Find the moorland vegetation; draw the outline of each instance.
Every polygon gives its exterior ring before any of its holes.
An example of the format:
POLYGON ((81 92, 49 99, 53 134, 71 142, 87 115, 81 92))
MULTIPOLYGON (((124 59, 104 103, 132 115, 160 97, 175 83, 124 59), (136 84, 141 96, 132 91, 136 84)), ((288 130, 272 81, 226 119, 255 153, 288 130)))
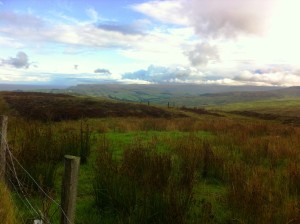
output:
MULTIPOLYGON (((48 194, 56 200, 60 201, 61 181, 63 169, 63 155, 69 154, 81 157, 76 216, 76 223, 118 223, 122 224, 149 223, 166 223, 190 224, 198 223, 285 224, 300 223, 300 128, 297 122, 286 122, 276 117, 267 120, 257 116, 245 116, 241 113, 232 113, 232 111, 246 111, 246 106, 233 109, 217 107, 207 109, 199 108, 167 108, 105 100, 75 96, 32 93, 18 93, 7 92, 1 93, 0 112, 9 116, 8 139, 10 150, 22 165, 48 194)), ((0 194, 12 195, 5 200, 1 200, 0 218, 6 218, 1 212, 8 211, 7 215, 13 219, 9 223, 25 223, 34 217, 19 198, 20 190, 12 188, 17 182, 12 171, 8 169, 7 176, 11 181, 7 183, 7 187, 0 186, 0 194)), ((17 172, 22 183, 22 190, 33 205, 39 208, 46 223, 59 223, 60 215, 55 204, 41 193, 36 185, 20 167, 16 166, 17 172)), ((296 107, 282 107, 281 112, 286 111, 287 116, 291 109, 300 110, 296 107)), ((291 111, 290 116, 298 121, 291 111)), ((254 102, 250 110, 255 111, 254 102)), ((272 108, 268 111, 277 114, 272 108)), ((268 107, 265 103, 264 114, 268 107)))

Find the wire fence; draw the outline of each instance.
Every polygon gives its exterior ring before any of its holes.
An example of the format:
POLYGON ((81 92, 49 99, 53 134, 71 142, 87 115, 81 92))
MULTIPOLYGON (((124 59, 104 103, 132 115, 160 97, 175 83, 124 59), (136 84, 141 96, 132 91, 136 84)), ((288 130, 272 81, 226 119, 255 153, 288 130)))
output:
MULTIPOLYGON (((21 219, 20 221, 25 224, 30 223, 37 223, 48 224, 57 223, 59 218, 54 219, 55 215, 60 211, 62 216, 64 216, 68 223, 71 224, 71 222, 62 208, 61 204, 51 197, 47 191, 43 189, 40 185, 24 167, 14 155, 6 139, 2 138, 6 148, 6 158, 7 158, 5 175, 7 183, 9 184, 19 200, 30 214, 32 218, 28 218, 28 214, 19 214, 21 219), (52 213, 53 214, 46 214, 46 211, 43 211, 41 204, 37 202, 37 199, 33 200, 34 199, 28 192, 27 187, 24 183, 24 181, 20 179, 20 175, 18 175, 18 170, 21 170, 23 175, 30 179, 39 190, 40 195, 38 196, 39 200, 47 199, 50 204, 46 210, 49 210, 52 205, 56 207, 52 213)), ((0 133, 1 137, 2 137, 2 133, 0 133)))

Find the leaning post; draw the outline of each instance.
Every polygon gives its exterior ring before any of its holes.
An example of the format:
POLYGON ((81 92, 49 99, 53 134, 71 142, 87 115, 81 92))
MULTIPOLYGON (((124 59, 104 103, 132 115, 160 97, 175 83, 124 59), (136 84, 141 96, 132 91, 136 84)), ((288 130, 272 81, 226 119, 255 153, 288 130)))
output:
POLYGON ((63 177, 62 188, 61 203, 62 209, 61 220, 61 224, 74 224, 76 203, 77 191, 78 178, 80 162, 80 157, 71 156, 69 155, 65 155, 64 175, 63 177))

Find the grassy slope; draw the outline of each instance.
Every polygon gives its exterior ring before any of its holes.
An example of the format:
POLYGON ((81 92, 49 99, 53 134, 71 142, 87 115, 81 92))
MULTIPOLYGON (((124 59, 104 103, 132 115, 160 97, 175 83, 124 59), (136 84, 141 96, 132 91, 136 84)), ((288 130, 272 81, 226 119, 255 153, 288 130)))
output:
POLYGON ((14 110, 20 115, 27 118, 48 121, 58 121, 62 120, 88 118, 113 117, 127 117, 131 116, 136 117, 161 117, 168 118, 180 116, 184 116, 181 114, 176 114, 158 107, 149 106, 142 104, 137 104, 120 102, 109 100, 98 99, 87 97, 79 97, 63 94, 54 94, 30 92, 2 92, 1 95, 6 102, 10 109, 14 110))
POLYGON ((266 90, 275 90, 279 87, 267 87, 245 86, 231 86, 209 85, 187 85, 183 84, 163 85, 116 85, 80 85, 63 90, 59 90, 58 92, 74 93, 93 96, 100 96, 125 101, 142 102, 146 102, 150 101, 151 103, 166 106, 169 102, 171 106, 175 105, 177 107, 186 106, 199 106, 215 104, 222 104, 230 102, 235 102, 247 100, 256 100, 263 97, 268 98, 277 97, 279 93, 273 93, 266 90), (268 92, 261 92, 266 91, 268 92))
POLYGON ((145 103, 150 102, 151 104, 158 105, 167 106, 168 104, 173 107, 179 107, 183 106, 190 107, 197 107, 209 105, 216 105, 240 102, 250 102, 265 99, 265 100, 285 98, 288 97, 300 97, 300 88, 298 87, 283 88, 277 87, 243 86, 231 86, 209 85, 177 84, 140 85, 102 84, 104 85, 81 85, 75 86, 65 89, 41 89, 36 91, 55 93, 79 94, 82 95, 98 97, 103 97, 107 99, 114 99, 127 102, 141 102, 145 103))
MULTIPOLYGON (((232 153, 239 153, 243 146, 244 148, 244 143, 240 146, 241 142, 231 143, 229 138, 230 134, 239 135, 238 128, 249 126, 238 118, 232 117, 231 116, 224 118, 213 117, 204 115, 199 116, 195 115, 191 121, 186 132, 182 131, 178 131, 181 126, 180 121, 177 127, 170 125, 170 130, 152 131, 141 131, 142 127, 154 123, 150 120, 148 123, 144 118, 135 120, 125 119, 125 121, 112 118, 90 120, 99 142, 93 148, 89 163, 81 166, 78 192, 77 209, 77 219, 76 223, 87 223, 87 219, 92 223, 115 223, 115 220, 109 215, 102 218, 94 204, 93 191, 93 186, 94 166, 97 155, 97 145, 103 141, 104 135, 111 144, 110 150, 114 151, 115 158, 121 158, 123 150, 137 140, 141 140, 146 144, 153 144, 153 147, 161 152, 168 150, 168 144, 181 137, 185 137, 193 130, 193 126, 197 121, 201 119, 201 130, 208 129, 214 130, 214 126, 224 125, 224 133, 229 135, 223 135, 227 138, 222 139, 222 134, 217 138, 212 139, 216 147, 215 152, 218 155, 232 150, 232 148, 237 147, 237 152, 233 151, 232 153), (220 143, 229 141, 228 146, 220 143), (99 134, 99 132, 106 132, 106 134, 99 134), (225 147, 223 153, 221 147, 225 147), (228 121, 228 128, 225 126, 228 121)), ((200 203, 203 199, 209 201, 212 205, 213 210, 212 212, 220 223, 224 223, 226 219, 230 216, 225 199, 228 193, 228 185, 216 182, 213 180, 198 182, 195 189, 195 194, 200 203)), ((299 111, 299 98, 270 101, 261 101, 253 103, 243 103, 224 106, 217 108, 225 111, 238 110, 251 110, 263 113, 279 113, 284 115, 297 116, 299 111)), ((60 164, 56 184, 57 197, 59 200, 60 183, 63 164, 60 164)), ((272 141, 273 134, 278 139, 279 134, 268 131, 263 132, 262 137, 258 136, 259 140, 270 137, 272 141)), ((262 123, 255 120, 248 120, 249 124, 254 124, 269 127, 270 123, 262 123)), ((213 135, 208 132, 199 131, 199 136, 210 139, 213 135)), ((161 118, 160 127, 167 129, 165 123, 167 119, 161 118)), ((239 159, 247 160, 252 158, 252 154, 239 159)), ((280 154, 270 151, 270 154, 277 158, 280 154)), ((76 126, 75 122, 69 121, 68 126, 76 126)), ((288 140, 289 135, 283 137, 283 140, 288 140)), ((263 163, 258 166, 268 166, 263 163)), ((251 141, 245 141, 247 145, 251 141)), ((246 140, 251 140, 252 137, 246 140)), ((278 172, 283 172, 279 169, 278 172)), ((254 129, 257 136, 256 130, 254 129)))
POLYGON ((300 97, 295 98, 278 99, 272 100, 264 100, 249 102, 235 103, 212 107, 207 107, 210 109, 216 109, 224 111, 254 111, 260 113, 265 113, 276 114, 284 116, 291 116, 300 117, 300 97))

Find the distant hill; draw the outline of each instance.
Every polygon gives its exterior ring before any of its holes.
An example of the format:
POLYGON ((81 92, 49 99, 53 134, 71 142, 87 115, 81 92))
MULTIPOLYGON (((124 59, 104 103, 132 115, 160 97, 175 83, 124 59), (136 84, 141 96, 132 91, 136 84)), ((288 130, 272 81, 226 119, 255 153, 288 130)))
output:
POLYGON ((51 93, 65 93, 75 95, 83 95, 117 100, 127 102, 149 103, 152 105, 158 105, 174 107, 203 107, 211 105, 222 105, 230 103, 244 102, 248 102, 260 100, 265 100, 280 99, 300 96, 300 87, 295 86, 287 88, 270 86, 234 86, 212 85, 180 84, 153 84, 149 85, 133 84, 128 85, 122 84, 86 84, 63 88, 58 88, 54 87, 48 88, 36 86, 11 86, 10 89, 20 91, 24 90, 31 91, 35 91, 51 93))
POLYGON ((36 90, 40 90, 59 89, 63 89, 68 88, 68 86, 64 86, 46 85, 27 85, 9 84, 0 84, 0 91, 25 91, 36 90))
POLYGON ((127 103, 88 97, 78 97, 65 94, 55 94, 35 92, 1 92, 0 96, 5 102, 10 112, 29 119, 47 121, 76 120, 76 119, 89 118, 116 117, 150 117, 161 118, 184 117, 186 116, 179 112, 175 112, 161 108, 142 104, 127 103))
POLYGON ((272 99, 280 99, 288 97, 295 97, 300 96, 300 87, 291 87, 287 88, 266 86, 232 86, 210 85, 171 84, 167 85, 116 85, 78 85, 65 90, 69 93, 80 94, 94 96, 100 96, 124 101, 139 102, 148 102, 160 105, 167 105, 179 107, 183 106, 192 107, 201 107, 209 105, 219 105, 238 102, 243 102, 272 99))
POLYGON ((223 105, 219 105, 207 107, 207 109, 219 112, 222 111, 228 113, 240 115, 249 117, 253 117, 268 120, 277 120, 286 123, 300 126, 300 103, 299 88, 300 87, 296 88, 292 88, 284 89, 280 91, 280 96, 286 96, 281 98, 266 100, 251 101, 247 102, 246 101, 242 102, 234 103, 223 105), (286 97, 287 95, 291 97, 286 97))
POLYGON ((261 97, 269 98, 278 96, 273 93, 268 93, 271 91, 279 90, 279 87, 261 86, 232 86, 210 85, 173 84, 164 85, 160 84, 156 85, 128 85, 108 84, 106 85, 79 85, 65 89, 65 91, 69 93, 93 96, 100 96, 124 101, 139 102, 150 102, 154 104, 165 105, 169 104, 169 105, 181 107, 182 106, 201 106, 215 104, 222 104, 230 102, 234 102, 243 101, 246 97, 250 100, 254 99, 255 100, 261 97))

